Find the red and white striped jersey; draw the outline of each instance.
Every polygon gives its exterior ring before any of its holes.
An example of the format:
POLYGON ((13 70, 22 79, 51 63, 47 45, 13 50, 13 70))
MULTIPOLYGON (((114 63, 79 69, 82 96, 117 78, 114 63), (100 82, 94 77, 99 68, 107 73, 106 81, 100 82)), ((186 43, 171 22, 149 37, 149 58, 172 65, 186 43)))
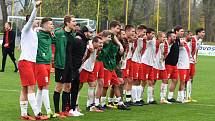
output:
POLYGON ((143 63, 149 66, 154 66, 155 61, 155 57, 156 53, 155 55, 156 51, 155 53, 156 49, 156 39, 154 38, 151 40, 147 41, 146 46, 146 48, 144 54, 143 54, 141 59, 141 63, 143 63))
POLYGON ((82 65, 80 69, 82 70, 83 69, 89 72, 92 72, 94 68, 95 63, 97 56, 98 49, 95 49, 90 55, 90 56, 82 65))
POLYGON ((144 42, 143 44, 143 38, 138 38, 134 43, 134 50, 132 58, 132 61, 137 63, 141 63, 141 59, 143 46, 144 42))
POLYGON ((197 59, 197 55, 198 53, 197 52, 200 47, 200 46, 202 42, 202 41, 200 38, 198 41, 196 36, 194 36, 190 39, 192 40, 188 43, 190 50, 190 63, 196 63, 197 59))
POLYGON ((178 64, 177 65, 178 69, 189 69, 190 67, 190 50, 186 41, 181 42, 182 44, 179 49, 179 55, 178 64))
POLYGON ((156 43, 156 56, 154 68, 160 70, 165 70, 165 59, 168 54, 169 50, 168 51, 169 47, 167 46, 169 46, 167 41, 163 41, 165 42, 158 44, 160 43, 156 43))
POLYGON ((129 43, 129 46, 126 59, 127 59, 127 60, 132 58, 133 53, 134 43, 129 43))

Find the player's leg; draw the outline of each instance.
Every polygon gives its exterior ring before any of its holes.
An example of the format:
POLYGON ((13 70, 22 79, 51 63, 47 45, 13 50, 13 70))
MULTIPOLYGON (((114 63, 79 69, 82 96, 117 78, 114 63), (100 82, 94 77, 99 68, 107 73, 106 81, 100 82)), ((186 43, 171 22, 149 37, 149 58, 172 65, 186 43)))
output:
POLYGON ((18 70, 16 61, 14 53, 14 51, 8 51, 8 53, 14 65, 14 69, 15 67, 14 72, 15 72, 19 71, 18 70))
POLYGON ((121 110, 130 110, 125 104, 124 106, 123 99, 122 101, 120 91, 119 84, 120 86, 120 81, 119 81, 115 71, 114 69, 111 73, 112 73, 110 80, 111 78, 111 82, 110 82, 113 86, 114 84, 114 91, 116 98, 116 102, 118 102, 118 109, 121 110))
POLYGON ((3 48, 2 49, 2 67, 0 71, 3 72, 5 71, 5 67, 6 63, 7 55, 8 54, 7 49, 3 48))
POLYGON ((131 60, 127 60, 126 75, 127 76, 126 80, 127 84, 126 89, 126 103, 124 103, 128 106, 132 105, 132 100, 131 96, 133 81, 133 62, 131 60))
POLYGON ((172 79, 172 80, 169 87, 168 99, 166 99, 170 102, 175 103, 176 101, 173 96, 174 96, 174 91, 177 85, 178 81, 178 70, 176 68, 170 67, 166 67, 167 71, 167 73, 168 79, 172 79))
POLYGON ((159 77, 162 81, 162 83, 160 89, 160 103, 163 104, 163 103, 166 104, 171 104, 171 102, 167 101, 166 97, 167 93, 168 83, 168 79, 166 70, 160 70, 159 73, 159 77))
POLYGON ((80 75, 79 70, 73 70, 74 77, 71 84, 71 97, 70 102, 71 100, 71 106, 70 106, 71 108, 69 112, 69 113, 74 115, 75 116, 81 116, 85 115, 81 113, 77 110, 77 105, 76 105, 79 89, 80 79, 80 75))
POLYGON ((186 84, 187 88, 186 86, 187 91, 186 89, 187 94, 186 99, 189 100, 196 102, 196 100, 194 100, 191 98, 192 92, 192 87, 193 81, 195 74, 196 69, 195 68, 195 64, 190 64, 189 78, 189 80, 187 77, 187 86, 186 84))
POLYGON ((98 78, 97 81, 96 91, 95 96, 95 106, 100 109, 101 109, 100 100, 100 99, 102 96, 103 91, 104 87, 103 89, 104 83, 104 78, 98 78))
POLYGON ((138 106, 138 89, 139 89, 138 85, 139 87, 138 82, 138 75, 139 67, 138 63, 134 62, 131 64, 133 64, 133 68, 135 68, 133 71, 133 78, 132 87, 131 94, 133 105, 138 106))
POLYGON ((110 94, 108 98, 108 105, 107 106, 111 108, 114 108, 114 100, 115 102, 114 98, 115 100, 114 95, 114 86, 111 86, 110 90, 110 94))
MULTIPOLYGON (((26 104, 28 104, 28 100, 33 111, 35 116, 37 116, 39 113, 39 109, 38 111, 37 104, 35 94, 35 88, 36 82, 34 68, 35 70, 35 63, 30 62, 26 61, 19 61, 18 66, 18 67, 20 71, 20 73, 19 71, 22 87, 22 89, 20 97, 20 104, 21 104, 25 104, 24 105, 24 107, 28 105, 25 105, 26 104), (27 102, 25 102, 26 100, 27 102)), ((27 119, 25 118, 30 119, 34 119, 31 117, 26 115, 24 118, 27 119)), ((27 113, 27 112, 27 108, 26 110, 23 110, 26 111, 25 113, 27 113)), ((22 110, 22 108, 22 106, 20 105, 21 107, 22 110)), ((21 110, 21 111, 22 112, 24 111, 21 110)))
POLYGON ((27 117, 28 102, 27 94, 28 90, 27 92, 27 86, 22 86, 21 92, 20 95, 20 100, 19 98, 20 102, 21 116, 21 118, 27 117))
POLYGON ((53 117, 53 113, 50 107, 49 93, 49 89, 50 75, 50 65, 46 64, 36 64, 36 72, 38 84, 37 99, 38 107, 41 113, 42 101, 44 105, 48 116, 49 118, 53 117))
POLYGON ((87 104, 89 107, 89 111, 96 112, 103 112, 103 110, 101 110, 95 106, 94 102, 95 96, 95 90, 96 84, 95 79, 90 80, 92 79, 90 79, 88 83, 89 86, 88 91, 88 100, 87 104))
POLYGON ((55 113, 59 114, 59 116, 61 116, 60 113, 61 115, 60 110, 59 104, 60 102, 60 96, 63 86, 62 80, 62 76, 63 72, 62 74, 63 70, 61 69, 55 68, 55 80, 56 84, 55 82, 54 96, 53 94, 54 105, 55 113))
MULTIPOLYGON (((78 105, 79 105, 79 101, 80 95, 79 95, 81 90, 83 87, 84 83, 88 82, 90 74, 89 72, 83 69, 82 69, 80 73, 80 81, 78 94, 76 103, 76 107, 79 112, 81 111, 78 105)), ((89 102, 88 104, 89 100, 87 98, 87 108, 86 108, 87 110, 89 106, 90 108, 89 102)))
POLYGON ((141 100, 142 90, 143 92, 142 88, 143 89, 141 85, 141 81, 136 79, 136 80, 133 81, 132 91, 132 95, 133 105, 137 106, 141 106, 144 104, 140 102, 141 100))
POLYGON ((96 90, 95 99, 95 106, 100 109, 101 109, 100 100, 100 99, 102 95, 104 83, 104 67, 102 62, 96 62, 94 68, 93 72, 94 74, 95 79, 97 82, 96 90))
POLYGON ((37 103, 35 93, 35 85, 31 85, 29 86, 28 87, 28 96, 27 94, 28 100, 29 102, 33 111, 35 116, 37 116, 39 113, 39 111, 37 107, 37 103))
POLYGON ((106 107, 106 96, 108 88, 108 86, 106 86, 105 82, 104 85, 101 98, 101 105, 104 110, 106 107))
POLYGON ((185 83, 186 75, 187 71, 186 73, 187 70, 183 69, 179 69, 179 73, 180 81, 178 93, 177 100, 177 102, 182 103, 184 103, 185 97, 184 93, 185 83))
POLYGON ((147 103, 150 104, 157 104, 157 103, 154 99, 154 87, 155 83, 154 78, 154 72, 153 67, 147 66, 146 65, 147 71, 146 78, 148 75, 148 84, 147 95, 148 93, 147 98, 147 103))
POLYGON ((70 67, 69 69, 69 66, 65 65, 65 67, 62 75, 63 75, 62 81, 63 83, 62 101, 62 112, 65 113, 66 116, 73 116, 69 114, 70 106, 70 99, 71 83, 72 79, 71 72, 72 72, 70 67))

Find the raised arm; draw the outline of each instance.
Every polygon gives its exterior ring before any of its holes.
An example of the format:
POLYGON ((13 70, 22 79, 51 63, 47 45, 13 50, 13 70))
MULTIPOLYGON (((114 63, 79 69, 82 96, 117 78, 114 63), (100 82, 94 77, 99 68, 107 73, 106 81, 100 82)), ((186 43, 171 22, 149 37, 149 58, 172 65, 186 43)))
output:
POLYGON ((23 30, 22 31, 22 32, 26 32, 30 30, 36 17, 37 12, 37 8, 39 8, 39 6, 40 6, 42 2, 40 1, 36 1, 36 3, 34 4, 36 4, 34 8, 28 21, 24 26, 23 30))

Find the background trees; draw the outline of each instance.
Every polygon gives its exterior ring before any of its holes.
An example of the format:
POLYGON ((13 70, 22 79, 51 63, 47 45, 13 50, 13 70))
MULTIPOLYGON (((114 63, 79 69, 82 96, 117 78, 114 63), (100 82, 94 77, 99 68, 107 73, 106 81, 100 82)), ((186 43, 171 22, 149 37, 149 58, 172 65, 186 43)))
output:
MULTIPOLYGON (((176 25, 182 25, 186 29, 188 29, 188 0, 160 0, 160 9, 159 26, 159 30, 166 31, 172 29, 176 25)), ((215 0, 191 0, 191 31, 194 31, 198 27, 204 27, 206 30, 206 37, 208 41, 215 41, 215 28, 213 27, 215 24, 215 0)), ((157 0, 128 0, 129 2, 128 19, 128 23, 133 25, 144 24, 151 27, 156 28, 156 22, 157 0)), ((112 20, 118 20, 123 23, 125 23, 125 4, 126 0, 100 0, 101 2, 100 6, 99 27, 100 31, 107 28, 108 22, 112 20)), ((97 0, 70 0, 70 14, 77 16, 75 17, 86 18, 96 20, 97 10, 97 0)), ((57 17, 62 17, 67 14, 68 4, 68 0, 43 0, 42 11, 42 16, 57 17)), ((19 3, 19 9, 18 15, 24 15, 29 14, 32 8, 32 0, 13 0, 16 2, 15 7, 16 9, 19 3)), ((11 5, 11 0, 0 0, 3 22, 5 22, 8 14, 11 15, 10 11, 11 5)))

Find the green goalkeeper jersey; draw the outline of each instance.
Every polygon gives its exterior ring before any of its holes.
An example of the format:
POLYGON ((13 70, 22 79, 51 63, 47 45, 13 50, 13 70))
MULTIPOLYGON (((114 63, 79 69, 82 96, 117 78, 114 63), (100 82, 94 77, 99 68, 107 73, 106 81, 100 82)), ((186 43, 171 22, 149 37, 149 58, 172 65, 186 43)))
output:
POLYGON ((113 42, 114 35, 112 34, 111 38, 113 39, 109 42, 110 43, 104 45, 102 50, 100 54, 99 54, 97 59, 98 61, 102 61, 104 65, 104 68, 111 71, 115 69, 116 67, 116 57, 119 47, 114 43, 113 42))

